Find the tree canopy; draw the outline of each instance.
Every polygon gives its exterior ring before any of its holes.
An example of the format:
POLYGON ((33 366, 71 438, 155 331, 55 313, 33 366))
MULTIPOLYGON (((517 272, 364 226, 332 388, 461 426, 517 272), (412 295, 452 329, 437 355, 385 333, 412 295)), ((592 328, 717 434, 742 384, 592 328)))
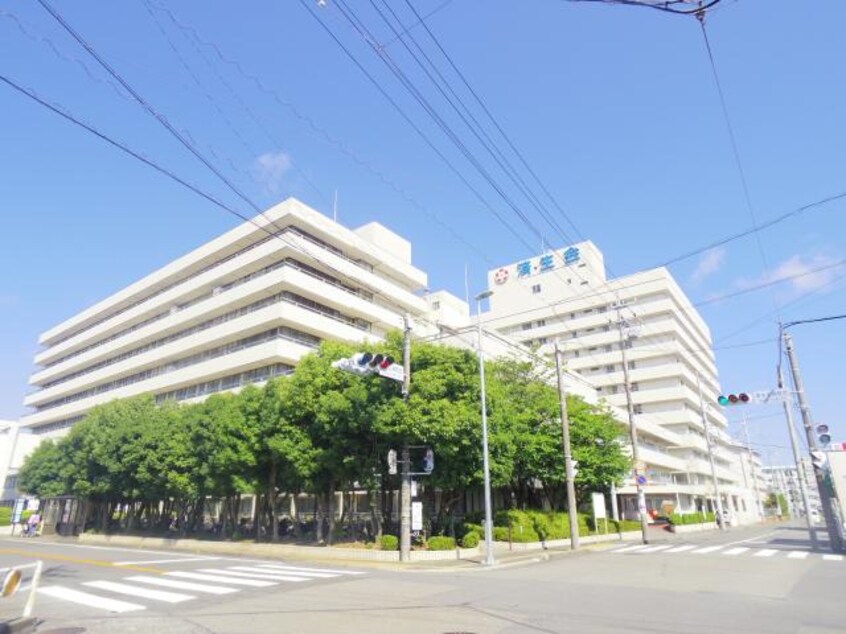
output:
MULTIPOLYGON (((364 490, 376 493, 399 489, 399 477, 388 474, 387 451, 405 443, 433 448, 437 466, 425 483, 429 491, 441 490, 444 505, 483 483, 481 409, 478 357, 469 350, 417 342, 412 349, 412 388, 408 400, 402 398, 400 383, 372 376, 360 376, 334 368, 331 362, 354 353, 353 347, 325 341, 317 351, 302 358, 293 373, 234 393, 218 393, 199 403, 157 403, 149 396, 118 400, 96 407, 62 439, 41 444, 20 469, 19 488, 40 497, 73 494, 101 507, 103 526, 117 507, 127 508, 129 528, 139 519, 146 525, 162 525, 177 514, 187 529, 197 528, 208 500, 223 500, 223 529, 230 534, 237 529, 239 496, 252 492, 260 501, 255 518, 275 539, 278 525, 278 494, 312 493, 319 512, 330 509, 336 491, 364 490)), ((545 368, 510 359, 486 362, 486 388, 492 482, 514 506, 563 508, 565 478, 558 393, 545 368)), ((587 501, 587 491, 606 490, 631 468, 621 425, 604 405, 592 405, 573 395, 567 401, 574 458, 578 461, 577 498, 587 501)), ((393 333, 382 348, 399 359, 402 355, 402 336, 393 333)))

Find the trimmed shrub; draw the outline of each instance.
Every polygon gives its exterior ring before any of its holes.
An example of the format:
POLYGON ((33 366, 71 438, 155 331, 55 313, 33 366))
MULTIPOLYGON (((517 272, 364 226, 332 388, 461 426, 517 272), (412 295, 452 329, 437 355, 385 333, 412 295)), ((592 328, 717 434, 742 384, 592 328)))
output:
POLYGON ((462 540, 462 546, 465 548, 474 548, 478 546, 480 542, 480 537, 478 533, 474 532, 469 532, 465 534, 462 540))
POLYGON ((439 551, 454 550, 456 547, 456 542, 454 538, 447 536, 433 536, 428 541, 428 549, 434 551, 439 551))
POLYGON ((393 551, 398 550, 399 544, 399 539, 394 535, 387 534, 382 536, 380 542, 380 546, 381 550, 388 550, 393 551))
POLYGON ((9 507, 0 507, 0 526, 9 526, 11 523, 12 513, 12 509, 9 507))
POLYGON ((36 512, 32 510, 24 510, 21 515, 21 523, 25 523, 29 520, 30 516, 34 514, 36 512))

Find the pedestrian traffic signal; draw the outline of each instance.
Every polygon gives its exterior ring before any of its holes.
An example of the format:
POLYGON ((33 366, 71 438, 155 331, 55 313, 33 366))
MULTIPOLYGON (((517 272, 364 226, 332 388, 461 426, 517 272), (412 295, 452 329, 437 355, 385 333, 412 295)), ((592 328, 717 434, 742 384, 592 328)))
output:
POLYGON ((751 400, 749 394, 741 392, 742 393, 724 395, 718 396, 718 403, 722 406, 748 404, 751 400))
POLYGON ((427 448, 424 454, 423 461, 423 471, 428 474, 429 474, 434 470, 435 460, 434 452, 431 448, 427 448))

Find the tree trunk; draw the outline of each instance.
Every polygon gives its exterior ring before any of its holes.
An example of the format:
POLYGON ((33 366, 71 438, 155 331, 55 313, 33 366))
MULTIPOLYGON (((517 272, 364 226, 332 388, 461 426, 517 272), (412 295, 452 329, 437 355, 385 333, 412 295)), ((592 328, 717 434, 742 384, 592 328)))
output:
POLYGON ((297 541, 300 537, 300 531, 297 506, 297 495, 294 493, 290 493, 290 502, 289 513, 292 523, 292 537, 297 541))
POLYGON ((323 502, 322 495, 319 493, 315 495, 315 539, 316 543, 321 544, 323 541, 323 509, 322 511, 323 502))
POLYGON ((272 460, 268 481, 268 491, 270 510, 270 520, 271 524, 270 531, 270 537, 272 542, 277 542, 279 537, 278 532, 278 528, 277 495, 276 485, 277 473, 277 468, 276 461, 272 460))
POLYGON ((330 487, 327 493, 328 533, 327 543, 330 547, 333 543, 335 535, 335 494, 334 487, 330 487))

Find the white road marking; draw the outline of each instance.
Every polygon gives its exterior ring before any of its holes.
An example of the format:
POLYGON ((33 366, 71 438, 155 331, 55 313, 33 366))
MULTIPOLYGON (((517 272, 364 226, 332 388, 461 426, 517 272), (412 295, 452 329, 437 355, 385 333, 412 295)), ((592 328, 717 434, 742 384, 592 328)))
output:
POLYGON ((89 582, 84 582, 83 585, 120 594, 124 594, 170 603, 179 603, 194 599, 194 596, 180 593, 150 589, 122 583, 107 581, 91 581, 89 582))
POLYGON ((723 544, 723 546, 730 546, 739 544, 752 543, 767 543, 767 540, 759 541, 766 537, 774 535, 779 531, 770 531, 770 532, 743 540, 734 541, 723 544))
POLYGON ((248 573, 225 569, 200 569, 199 572, 204 573, 223 575, 227 577, 235 577, 239 579, 245 578, 248 579, 255 579, 275 581, 296 582, 308 581, 309 579, 305 577, 268 573, 248 573))
POLYGON ((797 559, 804 559, 808 557, 810 553, 807 551, 793 551, 788 554, 788 558, 797 559))
POLYGON ((612 552, 618 553, 633 552, 639 550, 644 549, 648 547, 648 545, 637 545, 633 546, 629 546, 612 552))
POLYGON ((696 545, 683 545, 669 550, 668 549, 667 553, 677 553, 691 550, 697 547, 696 545))
POLYGON ((173 563, 204 561, 212 561, 222 559, 219 557, 193 557, 189 558, 177 558, 153 560, 144 560, 130 561, 114 562, 114 566, 124 566, 144 564, 173 563))
POLYGON ((717 551, 723 548, 725 546, 721 544, 716 546, 711 546, 703 548, 693 551, 694 554, 705 554, 717 551))
POLYGON ((207 574, 195 572, 179 571, 166 572, 166 576, 176 577, 201 581, 211 582, 220 584, 241 585, 255 587, 268 587, 277 585, 277 582, 268 580, 247 579, 230 577, 226 575, 216 574, 207 574))
POLYGON ((166 579, 161 577, 156 577, 140 575, 126 578, 127 581, 132 581, 138 583, 143 583, 180 590, 184 590, 217 595, 229 594, 239 592, 240 589, 221 586, 166 579))
POLYGON ((267 568, 282 571, 320 573, 330 573, 346 575, 361 575, 365 574, 364 572, 347 570, 331 569, 300 567, 284 565, 275 565, 262 565, 257 567, 262 568, 267 568))
POLYGON ((724 552, 723 555, 734 556, 741 554, 750 550, 748 547, 736 547, 724 552))
POLYGON ((40 588, 38 592, 44 595, 82 605, 98 608, 112 612, 120 613, 132 611, 145 610, 145 606, 107 598, 100 596, 60 586, 49 586, 40 588))
POLYGON ((322 572, 314 572, 303 570, 299 570, 295 568, 286 568, 265 566, 261 566, 256 568, 239 566, 233 566, 228 569, 246 572, 252 572, 264 575, 291 575, 303 577, 318 578, 332 578, 340 576, 340 573, 322 572))
POLYGON ((826 561, 842 561, 843 559, 843 555, 833 554, 825 554, 821 557, 826 561))
POLYGON ((657 552, 663 550, 668 549, 672 547, 671 545, 661 545, 657 546, 650 546, 646 548, 639 551, 639 554, 657 552))
POLYGON ((762 549, 753 555, 753 556, 760 557, 770 557, 776 554, 778 551, 774 549, 762 549))

